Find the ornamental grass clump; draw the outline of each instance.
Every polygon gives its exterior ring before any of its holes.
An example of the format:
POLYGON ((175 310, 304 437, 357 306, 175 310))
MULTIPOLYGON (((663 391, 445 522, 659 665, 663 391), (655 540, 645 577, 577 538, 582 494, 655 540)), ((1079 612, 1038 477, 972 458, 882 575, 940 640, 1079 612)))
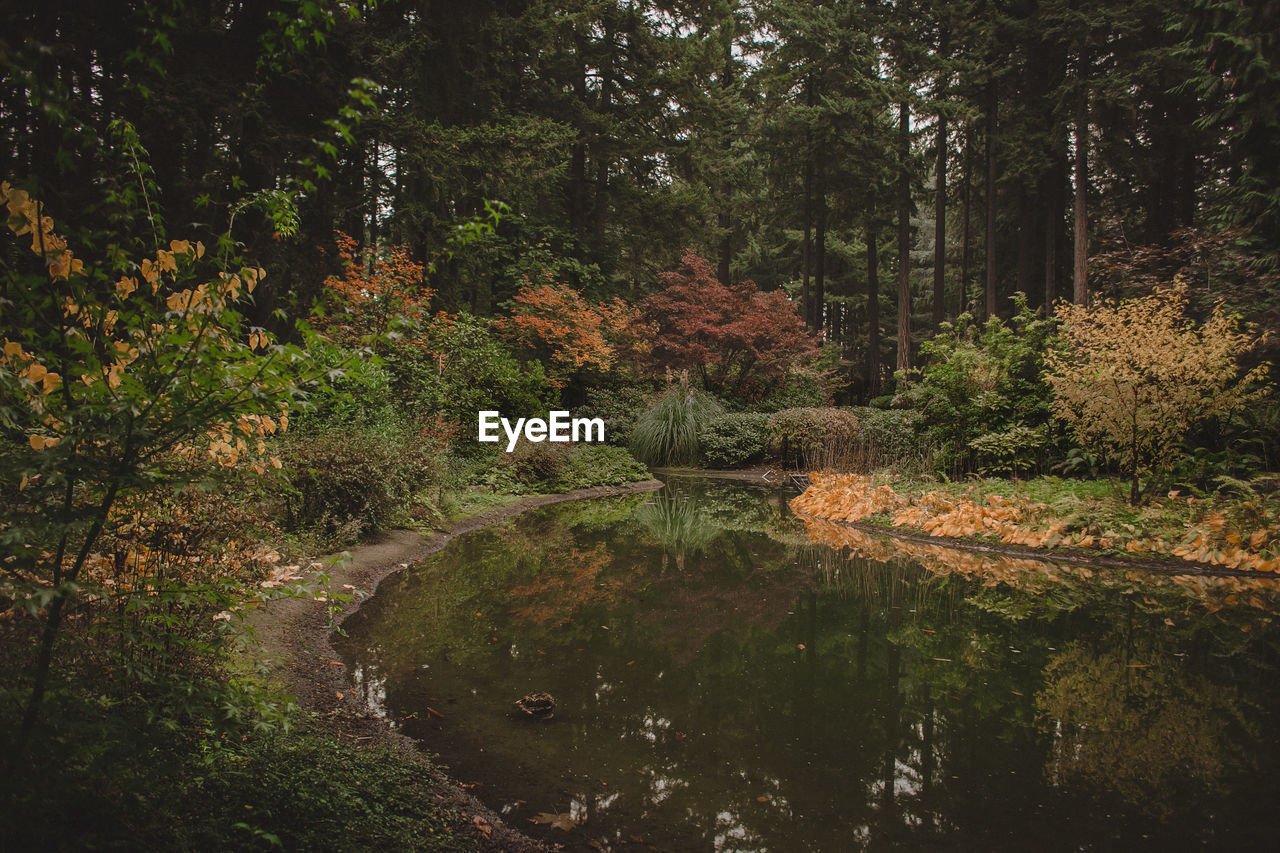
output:
POLYGON ((677 465, 689 465, 698 461, 701 455, 700 432, 709 421, 723 413, 722 407, 710 396, 682 383, 667 390, 638 420, 632 434, 631 450, 635 457, 650 466, 677 465))

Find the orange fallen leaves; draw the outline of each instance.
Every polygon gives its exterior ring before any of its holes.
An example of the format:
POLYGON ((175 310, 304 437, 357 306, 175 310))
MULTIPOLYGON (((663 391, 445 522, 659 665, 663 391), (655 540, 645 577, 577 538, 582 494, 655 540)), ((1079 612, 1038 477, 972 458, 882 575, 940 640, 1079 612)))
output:
POLYGON ((981 503, 940 490, 902 495, 886 484, 877 485, 871 475, 821 473, 810 475, 810 486, 790 504, 800 514, 833 521, 856 522, 875 515, 888 515, 893 526, 918 529, 934 537, 966 538, 981 537, 1033 548, 1080 547, 1120 548, 1130 553, 1164 555, 1233 569, 1280 573, 1280 526, 1255 530, 1245 539, 1243 532, 1233 529, 1222 510, 1210 511, 1180 544, 1160 537, 1129 536, 1090 528, 1070 530, 1067 520, 1052 516, 1046 504, 988 494, 981 503))

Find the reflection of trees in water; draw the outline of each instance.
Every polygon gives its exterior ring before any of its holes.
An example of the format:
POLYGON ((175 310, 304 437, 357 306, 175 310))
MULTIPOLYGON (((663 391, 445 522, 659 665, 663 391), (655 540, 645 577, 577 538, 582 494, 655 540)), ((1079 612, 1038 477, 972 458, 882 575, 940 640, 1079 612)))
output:
POLYGON ((1045 772, 1054 785, 1081 785, 1084 790, 1117 792, 1129 804, 1160 817, 1175 809, 1175 794, 1190 786, 1211 794, 1221 794, 1226 773, 1250 768, 1253 763, 1241 744, 1256 741, 1259 732, 1242 697, 1235 688, 1217 685, 1202 675, 1187 671, 1186 663, 1149 637, 1131 648, 1123 643, 1100 651, 1077 641, 1053 656, 1046 668, 1046 684, 1035 699, 1042 720, 1053 733, 1052 753, 1045 772))
MULTIPOLYGON (((1161 787, 1170 804, 1187 792, 1178 774, 1225 780, 1255 732, 1244 721, 1275 691, 1265 686, 1275 667, 1274 632, 1238 630, 1262 617, 1249 598, 1271 599, 1263 584, 1241 587, 1060 568, 1036 561, 1002 561, 928 545, 902 552, 890 541, 831 524, 841 538, 796 540, 784 504, 768 491, 682 485, 626 508, 590 502, 540 511, 450 546, 412 585, 384 587, 367 613, 381 616, 382 651, 392 708, 412 706, 396 684, 409 675, 431 681, 430 696, 492 694, 505 705, 528 688, 529 673, 562 703, 554 731, 565 736, 534 763, 551 768, 538 790, 579 784, 555 775, 572 752, 590 799, 591 822, 631 801, 694 834, 690 847, 720 835, 722 843, 807 849, 900 845, 928 849, 954 838, 971 839, 975 848, 1008 846, 1011 831, 1025 849, 1061 847, 1057 826, 1094 817, 1072 797, 1076 787, 1096 788, 1105 796, 1161 787), (1137 692, 1117 693, 1125 677, 1136 679, 1137 692), (686 571, 661 571, 675 553, 686 571), (1137 639, 1128 646, 1126 619, 1133 617, 1137 639), (1112 761, 1140 768, 1119 777, 1112 761), (1178 739, 1165 766, 1159 750, 1178 739), (614 767, 607 791, 598 783, 614 767)), ((1080 842, 1105 846, 1130 828, 1121 804, 1113 822, 1080 842)), ((485 742, 486 756, 499 749, 500 722, 485 742)), ((522 740, 513 747, 522 763, 535 745, 522 740)))

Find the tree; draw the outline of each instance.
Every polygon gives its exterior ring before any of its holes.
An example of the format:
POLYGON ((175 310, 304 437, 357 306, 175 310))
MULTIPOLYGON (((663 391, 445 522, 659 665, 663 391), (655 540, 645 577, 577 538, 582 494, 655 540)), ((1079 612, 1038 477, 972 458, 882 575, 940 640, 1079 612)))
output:
POLYGON ((1053 391, 1053 410, 1083 446, 1117 454, 1130 482, 1130 502, 1135 505, 1160 482, 1162 473, 1176 457, 1178 442, 1195 423, 1240 409, 1257 396, 1266 369, 1262 365, 1241 376, 1237 360, 1259 342, 1254 334, 1239 329, 1237 318, 1219 306, 1199 328, 1185 316, 1187 296, 1185 283, 1179 278, 1171 289, 1158 290, 1147 296, 1121 301, 1105 300, 1091 308, 1077 304, 1059 303, 1063 347, 1046 354, 1046 379, 1053 391), (1146 488, 1139 488, 1142 476, 1147 476, 1146 488))
POLYGON ((345 263, 343 275, 326 278, 325 287, 338 301, 324 323, 329 332, 342 343, 352 345, 384 340, 397 317, 419 322, 428 320, 428 307, 434 291, 425 284, 426 266, 411 259, 408 249, 402 246, 367 247, 363 250, 354 238, 340 232, 337 236, 340 257, 345 263))
POLYGON ((652 357, 661 365, 696 370, 707 391, 744 400, 760 399, 785 376, 788 366, 817 354, 820 340, 806 331, 803 320, 782 291, 761 292, 751 280, 728 286, 716 279, 709 263, 690 248, 683 255, 680 269, 660 275, 663 290, 644 300, 644 311, 659 326, 652 357))
POLYGON ((511 317, 498 321, 498 328, 509 338, 535 353, 547 363, 547 380, 554 387, 562 389, 570 378, 588 370, 607 372, 618 361, 616 348, 620 344, 633 354, 637 343, 634 331, 640 321, 638 310, 616 298, 598 305, 590 303, 573 287, 549 280, 536 285, 528 280, 514 298, 514 309, 511 317))
POLYGON ((92 575, 101 541, 128 520, 115 511, 124 500, 197 477, 201 464, 226 469, 248 464, 260 473, 281 462, 267 456, 266 438, 286 429, 304 355, 297 347, 277 344, 266 330, 248 325, 240 311, 266 272, 249 265, 234 271, 226 261, 206 256, 204 245, 177 239, 134 263, 118 244, 104 247, 108 261, 88 265, 75 256, 44 210, 27 192, 4 182, 0 189, 8 209, 10 229, 21 238, 30 235, 30 251, 40 259, 31 272, 7 268, 0 287, 6 301, 0 358, 0 477, 8 496, 6 532, 0 550, 7 597, 43 622, 23 718, 24 735, 33 729, 53 673, 55 648, 66 613, 91 590, 108 596, 92 575))

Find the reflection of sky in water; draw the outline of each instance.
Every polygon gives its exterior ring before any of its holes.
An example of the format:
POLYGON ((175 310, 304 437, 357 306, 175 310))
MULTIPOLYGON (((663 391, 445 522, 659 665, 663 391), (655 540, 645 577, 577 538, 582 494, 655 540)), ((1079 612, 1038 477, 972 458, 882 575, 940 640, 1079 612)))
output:
POLYGON ((870 846, 938 847, 942 839, 963 838, 984 849, 1111 847, 1123 842, 1237 841, 1240 848, 1276 832, 1278 690, 1274 584, 1109 574, 987 559, 916 545, 908 555, 882 540, 800 523, 787 512, 784 493, 684 480, 660 496, 582 502, 533 511, 505 524, 461 537, 437 557, 389 581, 346 625, 351 638, 339 641, 367 706, 416 737, 519 827, 577 851, 618 845, 634 837, 668 851, 855 850, 870 846), (520 720, 511 705, 520 695, 545 690, 558 698, 554 720, 520 720), (544 811, 583 821, 569 832, 527 822, 544 811), (1115 757, 1140 771, 1117 775, 1115 757), (1163 751, 1155 746, 1170 737, 1181 746, 1163 751))

